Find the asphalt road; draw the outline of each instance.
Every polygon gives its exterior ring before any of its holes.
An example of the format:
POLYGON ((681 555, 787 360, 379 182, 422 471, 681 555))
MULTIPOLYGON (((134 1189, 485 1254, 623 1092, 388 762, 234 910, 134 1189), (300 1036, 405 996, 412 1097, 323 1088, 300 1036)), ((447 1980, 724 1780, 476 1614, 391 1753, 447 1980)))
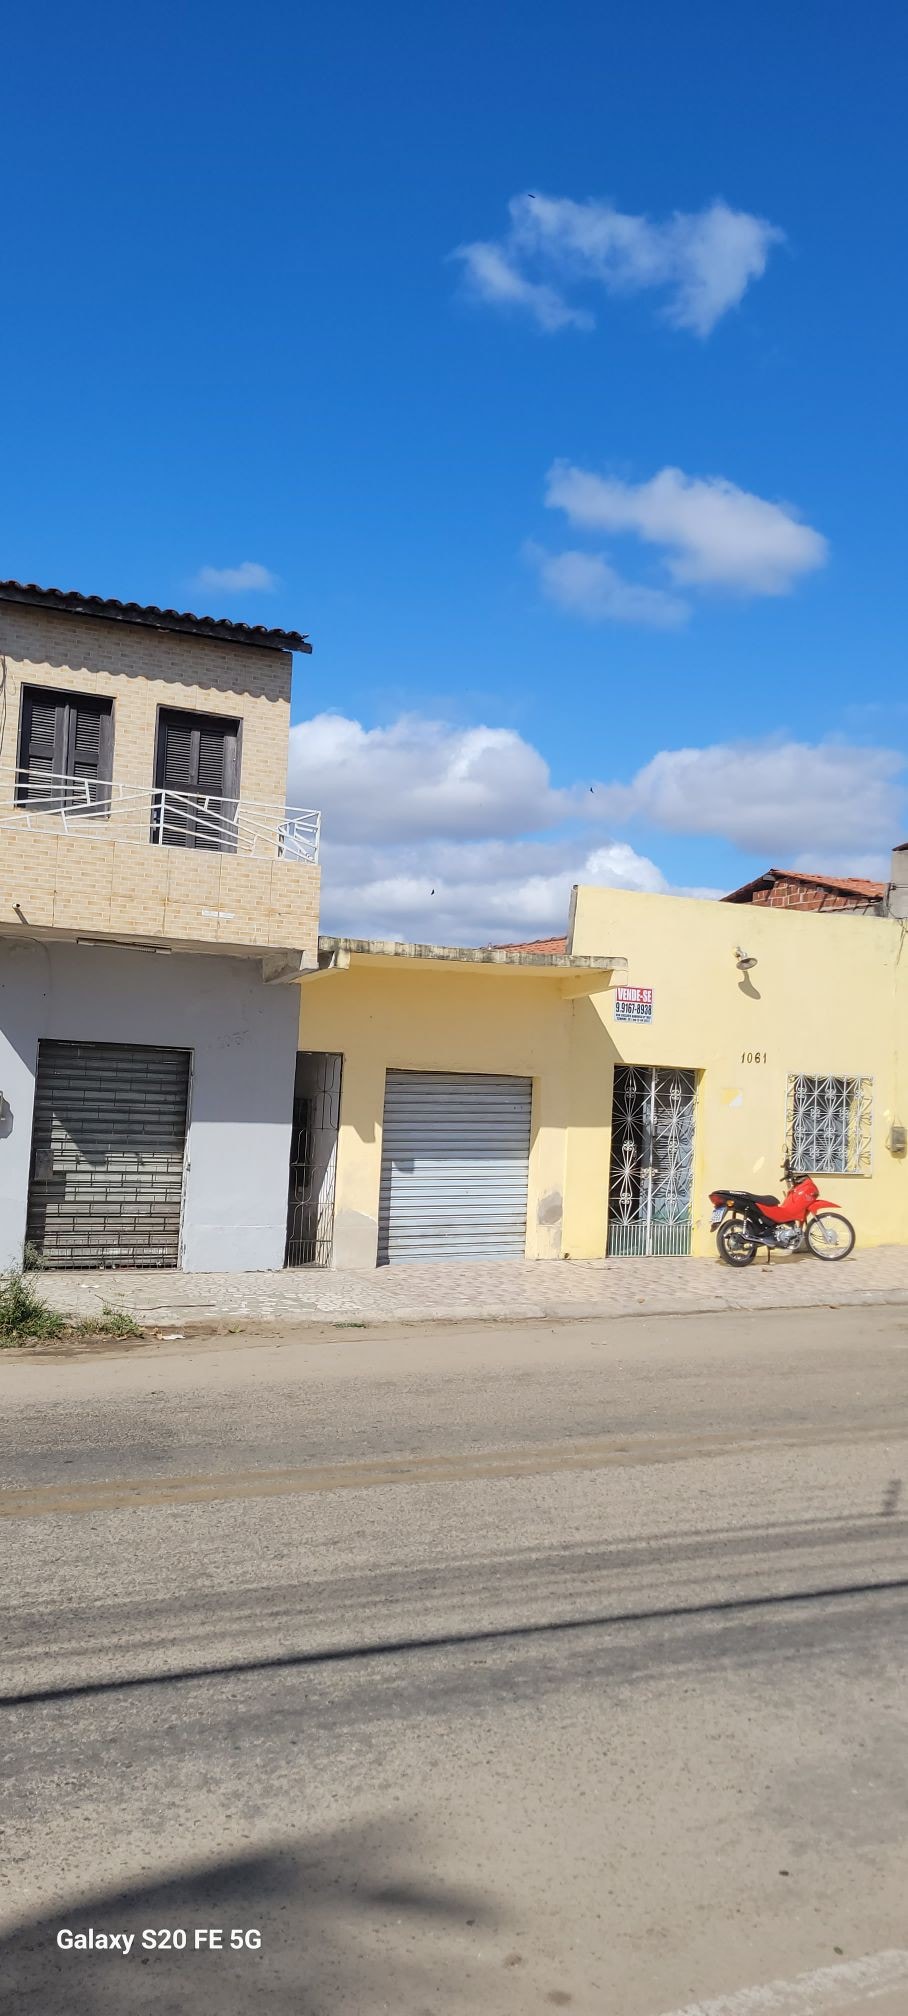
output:
POLYGON ((872 1311, 375 1334, 340 1327, 323 1336, 148 1349, 70 1361, 0 1357, 0 1536, 6 1616, 0 1665, 4 1895, 0 1979, 15 2016, 353 2016, 353 2012, 509 2016, 559 2007, 594 2016, 858 2016, 904 2016, 908 2008, 907 1311, 872 1311), (57 1933, 135 1936, 131 1951, 60 1949, 57 1933), (186 1950, 142 1947, 142 1934, 186 1933, 186 1950), (221 1929, 225 1949, 193 1950, 198 1933, 221 1929), (261 1938, 231 1952, 230 1932, 261 1938))

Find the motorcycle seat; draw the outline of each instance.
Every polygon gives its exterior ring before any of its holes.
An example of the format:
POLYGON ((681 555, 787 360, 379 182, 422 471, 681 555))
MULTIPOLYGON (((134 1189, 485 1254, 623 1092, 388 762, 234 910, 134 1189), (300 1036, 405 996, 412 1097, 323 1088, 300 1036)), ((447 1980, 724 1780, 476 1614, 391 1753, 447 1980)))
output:
POLYGON ((767 1194, 761 1195, 744 1191, 730 1192, 729 1195, 737 1200, 764 1205, 777 1206, 780 1200, 774 1195, 767 1194))

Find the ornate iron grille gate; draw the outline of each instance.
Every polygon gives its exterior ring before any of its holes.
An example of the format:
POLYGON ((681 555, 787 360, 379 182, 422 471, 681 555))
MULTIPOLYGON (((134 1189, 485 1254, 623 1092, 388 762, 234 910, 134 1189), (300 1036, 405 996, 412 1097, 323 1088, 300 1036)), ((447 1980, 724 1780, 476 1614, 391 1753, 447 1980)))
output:
POLYGON ((690 1252, 696 1077, 695 1071, 621 1065, 615 1068, 612 1120, 607 1255, 684 1255, 690 1252))
POLYGON ((289 1183, 288 1223, 285 1264, 289 1268, 308 1266, 330 1267, 332 1256, 336 1168, 342 1062, 341 1056, 329 1053, 298 1053, 294 1100, 289 1183))
POLYGON ((870 1175, 871 1162, 872 1079, 868 1077, 807 1076, 799 1074, 788 1077, 787 1144, 793 1168, 807 1175, 841 1174, 870 1175))

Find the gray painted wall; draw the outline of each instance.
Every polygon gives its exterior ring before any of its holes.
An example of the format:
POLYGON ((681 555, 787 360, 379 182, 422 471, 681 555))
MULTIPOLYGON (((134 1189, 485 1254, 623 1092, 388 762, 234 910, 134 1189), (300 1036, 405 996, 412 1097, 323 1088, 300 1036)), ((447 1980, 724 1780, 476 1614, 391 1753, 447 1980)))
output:
POLYGON ((187 1270, 239 1272, 283 1266, 293 1091, 299 1020, 299 995, 296 987, 264 984, 258 962, 199 955, 158 956, 117 948, 89 948, 12 940, 0 942, 0 1090, 5 1101, 0 1116, 0 1267, 19 1264, 24 1243, 37 1046, 40 1039, 127 1042, 189 1048, 193 1054, 182 1264, 187 1270))

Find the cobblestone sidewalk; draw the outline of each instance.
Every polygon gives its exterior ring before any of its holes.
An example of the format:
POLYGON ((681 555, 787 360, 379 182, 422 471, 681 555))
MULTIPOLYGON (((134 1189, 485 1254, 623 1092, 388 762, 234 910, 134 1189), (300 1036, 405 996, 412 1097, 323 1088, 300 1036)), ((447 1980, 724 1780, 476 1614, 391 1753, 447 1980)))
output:
POLYGON ((453 1322, 479 1319, 570 1318, 908 1303, 908 1246, 875 1248, 833 1265, 807 1256, 778 1257, 737 1274, 714 1259, 678 1259, 419 1264, 368 1272, 307 1270, 237 1275, 168 1272, 48 1273, 41 1277, 40 1290, 47 1300, 70 1315, 88 1316, 108 1302, 154 1327, 243 1318, 288 1326, 331 1323, 453 1322))

